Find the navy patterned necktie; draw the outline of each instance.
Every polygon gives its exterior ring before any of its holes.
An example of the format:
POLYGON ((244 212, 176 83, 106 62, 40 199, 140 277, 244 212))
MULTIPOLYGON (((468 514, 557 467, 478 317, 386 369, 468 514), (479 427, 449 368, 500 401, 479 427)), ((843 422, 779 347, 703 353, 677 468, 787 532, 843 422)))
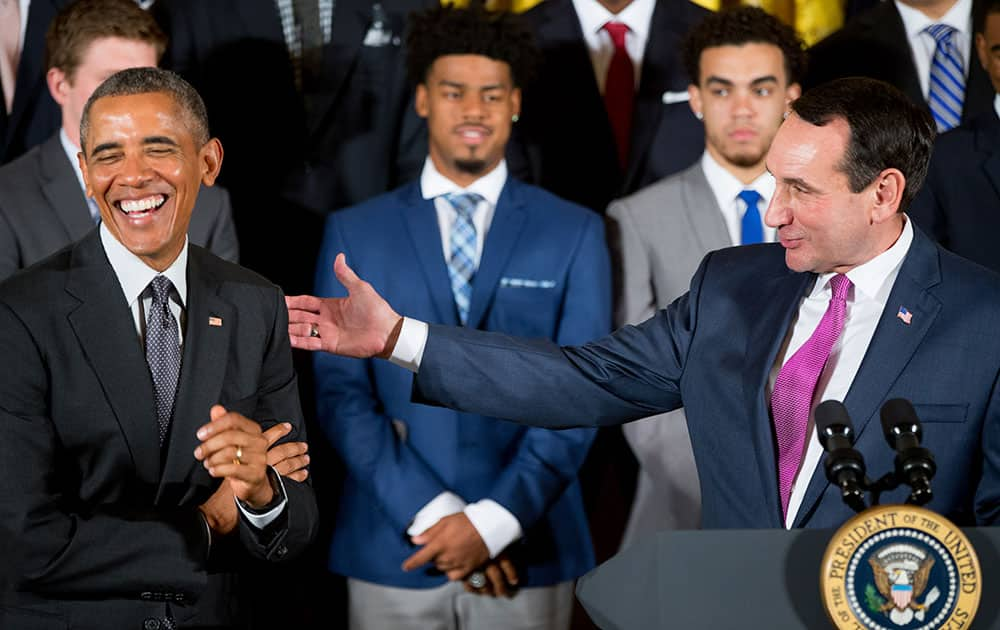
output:
POLYGON ((935 39, 936 47, 931 62, 928 104, 937 126, 939 132, 950 130, 960 124, 963 109, 965 93, 965 74, 963 58, 954 41, 955 29, 945 24, 935 23, 923 29, 935 39))
POLYGON ((173 289, 171 281, 164 276, 158 275, 151 281, 149 286, 152 293, 152 302, 147 319, 145 344, 146 348, 146 357, 153 383, 158 429, 159 442, 162 447, 166 439, 171 419, 181 364, 178 321, 170 310, 170 294, 173 289))
POLYGON ((452 205, 456 212, 456 216, 451 228, 449 241, 451 252, 448 264, 448 268, 453 293, 461 325, 466 325, 472 296, 472 281, 476 271, 475 257, 477 246, 477 236, 473 218, 474 211, 483 197, 475 193, 453 193, 444 196, 446 200, 452 205))

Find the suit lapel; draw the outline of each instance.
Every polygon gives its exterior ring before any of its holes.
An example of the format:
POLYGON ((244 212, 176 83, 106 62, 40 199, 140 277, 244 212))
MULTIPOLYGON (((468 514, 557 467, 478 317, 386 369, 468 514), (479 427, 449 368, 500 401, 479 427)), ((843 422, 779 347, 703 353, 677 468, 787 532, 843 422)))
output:
POLYGON ((172 505, 183 503, 188 497, 184 494, 203 484, 191 483, 192 475, 208 478, 207 471, 193 458, 193 452, 199 442, 195 434, 198 427, 209 421, 209 408, 218 402, 222 387, 232 331, 236 323, 236 313, 232 306, 218 295, 220 283, 207 265, 200 250, 190 247, 187 275, 188 290, 182 364, 171 425, 165 465, 157 495, 157 502, 172 505), (209 325, 209 317, 221 319, 222 326, 209 325))
MULTIPOLYGON (((367 27, 372 20, 372 3, 361 0, 337 0, 333 17, 330 44, 324 47, 323 66, 323 73, 326 80, 322 93, 317 100, 316 112, 329 113, 332 109, 332 105, 341 90, 348 75, 355 70, 356 61, 367 31, 367 27)), ((322 114, 313 117, 312 122, 314 128, 324 119, 322 114)))
MULTIPOLYGON (((933 244, 914 227, 914 240, 899 272, 864 358, 843 401, 855 426, 855 434, 860 436, 869 423, 877 416, 893 385, 934 322, 941 308, 940 302, 929 293, 928 289, 940 281, 937 251, 933 244), (912 314, 911 324, 904 324, 896 315, 902 305, 912 314)), ((817 469, 813 474, 796 519, 796 526, 801 526, 811 515, 829 484, 824 474, 817 469)))
POLYGON ((624 181, 625 190, 632 189, 634 179, 638 177, 646 155, 664 111, 663 93, 674 84, 686 86, 688 82, 686 77, 675 77, 677 69, 670 63, 676 56, 672 51, 678 50, 684 33, 676 32, 678 22, 671 14, 675 2, 659 0, 656 4, 650 23, 650 33, 644 53, 639 85, 636 96, 632 123, 627 171, 624 181))
POLYGON ((58 134, 56 134, 41 146, 39 157, 41 163, 42 191, 50 206, 65 228, 71 240, 77 240, 95 226, 73 167, 69 164, 58 134))
POLYGON ((780 507, 778 503, 777 464, 774 433, 765 394, 771 369, 799 307, 802 298, 815 280, 815 274, 802 274, 788 271, 778 276, 764 281, 759 285, 759 294, 768 296, 767 300, 758 300, 757 309, 744 315, 751 321, 746 357, 746 367, 743 371, 743 385, 751 433, 758 474, 765 494, 762 498, 773 527, 781 527, 780 507))
POLYGON ((18 127, 34 98, 50 98, 44 84, 44 73, 43 69, 45 33, 50 23, 57 13, 57 9, 51 0, 35 0, 30 3, 29 14, 25 36, 26 47, 22 51, 16 77, 14 99, 7 123, 7 131, 13 133, 18 127))
POLYGON ((1000 119, 993 111, 985 114, 976 121, 976 133, 975 140, 976 150, 986 156, 981 165, 986 177, 1000 196, 1000 119))
POLYGON ((893 2, 883 2, 869 11, 866 27, 870 38, 880 44, 879 49, 891 57, 880 62, 889 65, 893 68, 892 76, 877 77, 895 85, 915 103, 926 103, 925 97, 911 52, 902 18, 893 2))
POLYGON ((501 275, 514 249, 527 217, 517 183, 509 177, 500 195, 491 225, 484 244, 482 259, 473 281, 473 291, 467 325, 471 328, 478 328, 492 301, 501 275))
POLYGON ((68 319, 83 352, 96 374, 121 430, 133 460, 138 479, 143 484, 156 485, 160 475, 160 459, 151 378, 131 312, 124 300, 121 287, 104 253, 98 230, 94 230, 75 247, 65 290, 80 301, 80 306, 69 314, 68 319))
POLYGON ((411 189, 402 194, 407 201, 400 206, 401 219, 406 226, 418 261, 424 275, 439 322, 455 326, 459 323, 442 246, 436 210, 432 199, 422 199, 418 182, 409 185, 411 189))
POLYGON ((727 227, 718 206, 715 196, 708 183, 699 161, 681 175, 682 194, 684 211, 688 218, 692 232, 698 242, 700 250, 707 252, 727 247, 732 244, 727 227))

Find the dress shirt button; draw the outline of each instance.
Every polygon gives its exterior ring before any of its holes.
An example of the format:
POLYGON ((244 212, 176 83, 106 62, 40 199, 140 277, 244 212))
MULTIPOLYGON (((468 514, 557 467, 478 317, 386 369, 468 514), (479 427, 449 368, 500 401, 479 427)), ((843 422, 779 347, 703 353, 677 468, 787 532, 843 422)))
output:
POLYGON ((140 595, 140 599, 144 601, 151 601, 155 598, 153 598, 153 593, 149 592, 142 592, 140 595))
POLYGON ((159 619, 153 618, 146 618, 143 623, 143 630, 161 630, 161 623, 159 619))

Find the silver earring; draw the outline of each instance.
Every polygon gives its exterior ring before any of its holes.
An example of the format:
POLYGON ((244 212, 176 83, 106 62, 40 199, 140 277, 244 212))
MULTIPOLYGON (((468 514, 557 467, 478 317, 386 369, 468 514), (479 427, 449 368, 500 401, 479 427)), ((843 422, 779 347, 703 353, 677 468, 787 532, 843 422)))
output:
POLYGON ((787 119, 789 115, 789 113, 790 112, 786 111, 783 114, 783 119, 787 119))
POLYGON ((517 114, 515 114, 511 116, 511 122, 513 123, 517 123, 519 120, 519 115, 517 114))
POLYGON ((694 115, 699 121, 703 120, 703 114, 700 112, 694 112, 694 115))

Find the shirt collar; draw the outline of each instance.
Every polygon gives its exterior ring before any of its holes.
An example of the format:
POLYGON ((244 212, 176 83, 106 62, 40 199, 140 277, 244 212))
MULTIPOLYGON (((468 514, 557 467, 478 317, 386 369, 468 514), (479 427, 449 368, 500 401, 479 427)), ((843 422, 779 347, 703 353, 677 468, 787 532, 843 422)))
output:
POLYGON ((655 0, 634 0, 627 7, 617 14, 612 13, 595 0, 573 0, 573 5, 579 18, 582 30, 586 33, 598 33, 608 21, 613 21, 625 24, 633 34, 645 41, 649 34, 652 16, 655 6, 655 0))
POLYGON ((936 23, 949 25, 961 34, 971 38, 971 18, 972 0, 958 0, 939 20, 933 20, 917 9, 904 4, 898 0, 894 0, 896 7, 902 19, 908 39, 915 39, 926 27, 936 23))
MULTIPOLYGON (((710 187, 721 204, 735 202, 738 194, 743 190, 752 189, 761 195, 762 200, 769 201, 773 195, 776 185, 774 177, 766 170, 749 184, 744 184, 735 176, 718 163, 709 152, 705 151, 702 158, 702 167, 710 187)), ((762 206, 759 211, 765 211, 762 206)))
MULTIPOLYGON (((886 301, 893 282, 913 240, 913 227, 908 217, 904 213, 904 225, 900 236, 890 248, 867 262, 845 273, 855 287, 855 302, 860 294, 871 300, 886 301)), ((819 275, 812 291, 813 297, 827 289, 830 279, 836 274, 831 272, 819 275)))
POLYGON ((508 172, 506 161, 502 160, 493 170, 476 180, 466 188, 462 188, 439 172, 434 165, 429 155, 425 160, 420 179, 421 192, 423 199, 431 199, 447 194, 459 192, 468 192, 480 194, 493 208, 497 205, 499 197, 507 178, 508 172))
MULTIPOLYGON (((122 288, 127 304, 131 307, 140 297, 154 277, 162 274, 150 267, 131 252, 111 234, 104 222, 99 227, 102 245, 122 288)), ((172 283, 180 300, 180 304, 183 308, 186 303, 186 272, 188 256, 188 242, 185 236, 185 242, 179 255, 169 267, 162 272, 172 283)))
POLYGON ((85 195, 86 188, 81 169, 77 155, 80 151, 80 148, 73 144, 64 130, 60 128, 59 133, 60 142, 70 164, 85 195))

